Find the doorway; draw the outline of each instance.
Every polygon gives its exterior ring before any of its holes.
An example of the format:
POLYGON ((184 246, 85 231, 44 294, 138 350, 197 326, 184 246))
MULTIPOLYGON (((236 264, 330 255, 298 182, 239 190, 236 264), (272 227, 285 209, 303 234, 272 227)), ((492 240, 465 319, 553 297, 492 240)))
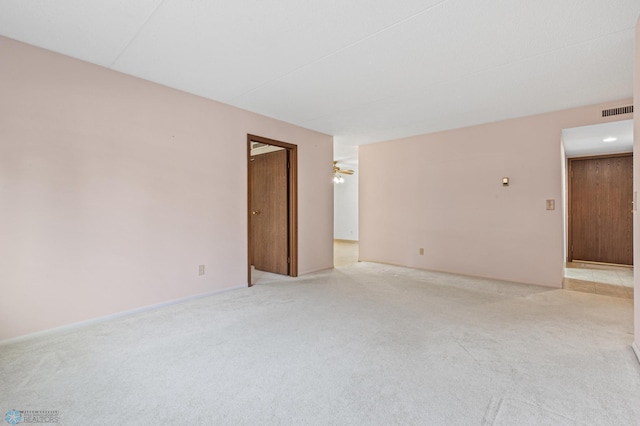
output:
POLYGON ((359 208, 358 204, 359 194, 359 146, 344 145, 334 142, 334 252, 334 267, 339 267, 357 263, 359 258, 359 208))
POLYGON ((247 135, 248 205, 248 285, 253 286, 252 269, 268 273, 296 277, 298 272, 297 199, 297 145, 253 135, 247 135))
POLYGON ((567 208, 568 231, 567 238, 567 261, 563 288, 571 290, 631 299, 634 297, 633 279, 633 226, 632 219, 633 177, 633 153, 626 154, 571 158, 567 162, 568 187, 567 208))
MULTIPOLYGON (((562 130, 563 160, 565 167, 563 186, 565 193, 565 263, 563 289, 627 298, 634 298, 634 269, 629 255, 633 253, 633 246, 628 246, 632 236, 631 202, 634 194, 630 188, 611 188, 610 179, 620 179, 620 174, 628 173, 630 177, 634 171, 625 168, 625 161, 632 162, 634 135, 632 118, 566 129, 562 130), (604 240, 600 240, 601 233, 607 229, 619 236, 605 235, 604 240), (617 202, 610 199, 619 197, 616 192, 624 194, 617 202), (611 243, 618 238, 621 243, 611 243), (620 157, 627 159, 614 160, 620 157)), ((629 186, 631 178, 627 176, 621 186, 629 186)))

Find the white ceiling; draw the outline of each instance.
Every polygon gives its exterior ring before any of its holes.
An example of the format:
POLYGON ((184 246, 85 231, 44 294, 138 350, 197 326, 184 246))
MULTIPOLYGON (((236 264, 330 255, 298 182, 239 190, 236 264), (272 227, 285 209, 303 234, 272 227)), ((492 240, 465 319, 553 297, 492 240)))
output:
POLYGON ((562 133, 563 141, 567 157, 575 157, 602 154, 624 153, 633 151, 633 120, 622 120, 624 121, 613 122, 567 129, 564 129, 562 133), (604 141, 611 138, 615 138, 615 141, 604 141))
POLYGON ((0 0, 0 34, 119 71, 332 135, 338 143, 355 145, 630 97, 632 96, 634 29, 640 10, 640 0, 249 0, 231 1, 209 0, 0 0))

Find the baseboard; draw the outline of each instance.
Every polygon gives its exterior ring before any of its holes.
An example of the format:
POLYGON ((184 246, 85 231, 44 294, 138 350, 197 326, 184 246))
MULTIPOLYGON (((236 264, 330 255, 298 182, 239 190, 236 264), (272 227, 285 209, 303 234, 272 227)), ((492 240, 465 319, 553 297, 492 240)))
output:
POLYGON ((315 269, 302 272, 299 272, 298 277, 299 278, 305 275, 313 274, 316 273, 333 269, 334 267, 332 263, 332 266, 319 268, 320 269, 315 269))
POLYGON ((634 341, 631 346, 636 356, 639 363, 640 363, 640 348, 634 341))
POLYGON ((156 304, 133 309, 73 323, 16 337, 7 339, 0 341, 0 346, 21 342, 62 332, 85 327, 128 316, 158 309, 210 296, 244 288, 248 288, 246 284, 186 297, 156 304))
POLYGON ((376 263, 378 264, 403 268, 411 269, 428 272, 440 273, 478 279, 485 279, 509 283, 535 286, 555 290, 562 289, 562 282, 558 285, 535 283, 531 282, 517 281, 505 278, 495 277, 491 276, 475 275, 468 273, 459 272, 437 269, 422 268, 417 266, 402 265, 400 264, 375 260, 368 260, 360 258, 359 257, 358 262, 376 263))

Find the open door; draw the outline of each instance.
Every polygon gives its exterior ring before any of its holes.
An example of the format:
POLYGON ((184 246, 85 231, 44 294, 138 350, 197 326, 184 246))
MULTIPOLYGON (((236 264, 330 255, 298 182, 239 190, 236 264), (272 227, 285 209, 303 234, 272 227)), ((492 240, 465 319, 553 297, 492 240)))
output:
POLYGON ((249 163, 251 179, 250 185, 251 197, 251 213, 252 265, 258 270, 285 275, 289 274, 289 246, 288 181, 287 170, 288 158, 286 149, 280 148, 274 151, 252 155, 249 163))
POLYGON ((252 135, 248 135, 248 275, 248 284, 252 285, 251 274, 252 266, 257 270, 297 277, 297 147, 294 145, 252 135))

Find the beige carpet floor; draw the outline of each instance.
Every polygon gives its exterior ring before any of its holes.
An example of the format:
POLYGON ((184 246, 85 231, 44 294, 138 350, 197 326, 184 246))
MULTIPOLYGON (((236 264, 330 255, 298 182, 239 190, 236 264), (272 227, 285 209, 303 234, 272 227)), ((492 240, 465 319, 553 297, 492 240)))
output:
POLYGON ((363 262, 298 278, 266 283, 77 329, 0 346, 0 410, 56 410, 63 425, 395 425, 640 425, 640 365, 632 351, 632 300, 400 268, 363 262))

